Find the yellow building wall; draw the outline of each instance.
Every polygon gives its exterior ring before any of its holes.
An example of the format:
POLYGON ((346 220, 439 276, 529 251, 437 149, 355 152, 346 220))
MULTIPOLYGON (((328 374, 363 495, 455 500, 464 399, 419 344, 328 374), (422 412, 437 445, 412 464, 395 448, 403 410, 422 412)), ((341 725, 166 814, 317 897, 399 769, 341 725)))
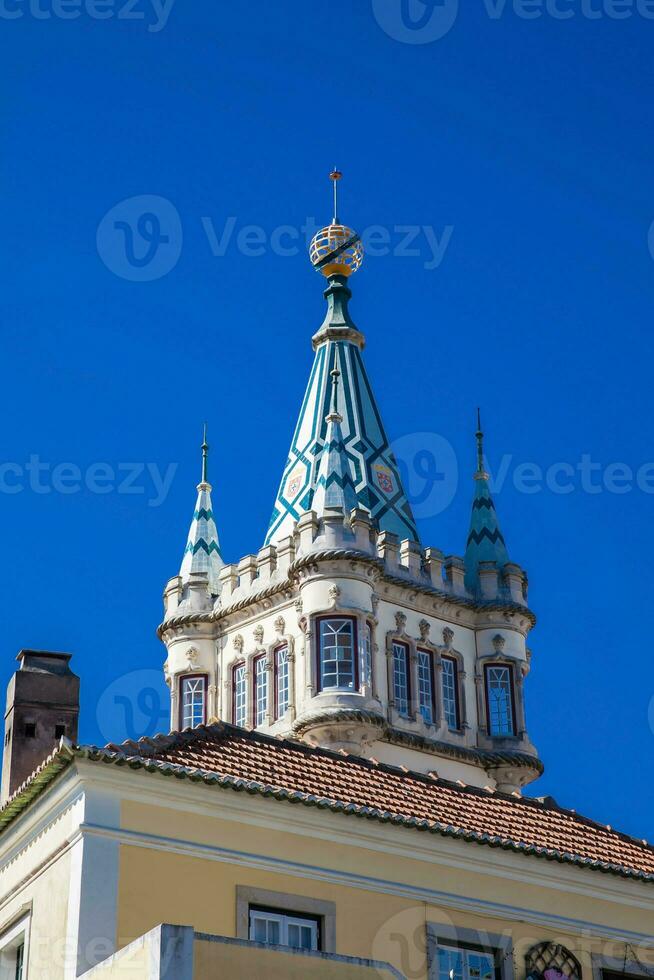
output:
MULTIPOLYGON (((163 921, 192 926, 199 932, 232 937, 236 936, 236 886, 242 885, 330 901, 336 904, 336 951, 341 954, 390 962, 411 980, 427 977, 426 922, 432 922, 494 934, 509 933, 516 947, 516 977, 524 976, 524 951, 536 942, 554 939, 570 948, 580 958, 586 976, 591 976, 590 952, 622 956, 624 947, 519 921, 509 923, 493 916, 474 915, 376 891, 170 852, 123 845, 120 858, 118 940, 121 946, 163 921)), ((314 867, 323 867, 489 901, 599 923, 636 932, 650 933, 654 925, 651 913, 590 897, 542 888, 529 883, 465 871, 385 852, 381 867, 379 851, 346 844, 349 828, 356 832, 358 822, 348 817, 322 815, 334 830, 338 826, 343 835, 343 843, 324 842, 318 833, 310 837, 227 820, 124 802, 122 814, 123 824, 133 830, 288 860, 314 867)), ((380 840, 411 841, 413 834, 422 845, 426 836, 413 831, 378 825, 380 840)), ((602 887, 602 875, 587 871, 589 889, 602 887)), ((538 859, 517 857, 527 865, 538 859)), ((262 801, 268 814, 275 805, 262 801)), ((466 854, 474 853, 474 845, 467 845, 466 854)), ((295 808, 288 807, 290 820, 295 808)))
POLYGON ((218 978, 246 978, 250 980, 307 980, 307 976, 314 980, 390 980, 394 977, 392 971, 385 969, 381 970, 361 965, 285 953, 278 950, 265 950, 196 940, 194 944, 194 961, 193 980, 214 980, 218 978))

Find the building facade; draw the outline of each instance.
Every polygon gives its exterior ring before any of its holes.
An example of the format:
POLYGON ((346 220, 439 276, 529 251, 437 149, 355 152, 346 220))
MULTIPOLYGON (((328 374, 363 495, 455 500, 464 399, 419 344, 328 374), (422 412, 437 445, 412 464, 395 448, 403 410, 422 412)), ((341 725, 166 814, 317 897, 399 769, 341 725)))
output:
POLYGON ((313 240, 310 259, 326 280, 327 315, 313 338, 314 364, 261 550, 230 564, 222 553, 212 498, 206 433, 197 501, 180 571, 166 586, 160 636, 166 648, 165 674, 171 695, 171 733, 103 747, 78 745, 68 731, 25 779, 25 727, 10 719, 11 740, 0 811, 0 976, 18 980, 127 977, 202 980, 213 978, 402 978, 415 980, 628 980, 654 976, 654 847, 523 792, 543 771, 525 722, 525 692, 530 663, 528 636, 534 624, 524 571, 509 558, 485 473, 482 426, 478 424, 470 529, 461 558, 422 544, 364 365, 364 336, 349 316, 350 278, 363 261, 359 237, 339 221, 336 206, 333 221, 313 240))

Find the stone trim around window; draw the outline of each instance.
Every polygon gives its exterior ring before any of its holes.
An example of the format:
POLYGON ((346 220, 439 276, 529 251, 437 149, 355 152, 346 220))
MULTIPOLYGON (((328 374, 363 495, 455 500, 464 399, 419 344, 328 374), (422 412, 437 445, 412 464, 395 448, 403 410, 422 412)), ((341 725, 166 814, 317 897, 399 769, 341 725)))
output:
POLYGON ((630 977, 652 977, 651 968, 631 959, 625 960, 623 957, 615 958, 592 953, 591 959, 592 963, 592 976, 593 980, 603 980, 605 971, 623 974, 626 980, 630 977))
POLYGON ((26 976, 29 959, 29 948, 31 917, 31 908, 27 911, 21 911, 11 924, 0 935, 0 974, 4 976, 6 971, 13 971, 9 975, 13 976, 15 971, 15 951, 21 943, 24 947, 24 972, 26 976))
POLYGON ((284 912, 303 914, 320 918, 322 947, 321 952, 336 953, 336 906, 333 902, 253 887, 236 885, 236 938, 249 941, 249 909, 251 905, 266 907, 284 912))
POLYGON ((498 974, 500 980, 513 980, 514 973, 513 943, 510 936, 454 926, 452 923, 443 924, 428 922, 426 926, 427 940, 428 980, 439 980, 438 961, 436 954, 439 944, 458 945, 499 953, 498 974))

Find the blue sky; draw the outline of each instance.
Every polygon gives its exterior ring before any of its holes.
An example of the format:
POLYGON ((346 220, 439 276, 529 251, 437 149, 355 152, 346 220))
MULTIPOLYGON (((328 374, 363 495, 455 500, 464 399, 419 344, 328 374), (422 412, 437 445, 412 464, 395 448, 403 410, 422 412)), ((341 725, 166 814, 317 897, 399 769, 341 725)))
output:
POLYGON ((95 741, 165 727, 164 651, 156 637, 163 584, 178 569, 195 498, 202 421, 209 421, 214 498, 225 555, 233 561, 261 546, 312 359, 310 339, 324 315, 320 284, 292 230, 331 217, 326 174, 335 163, 344 171, 341 216, 359 230, 372 228, 371 253, 353 283, 352 314, 367 338, 366 362, 387 427, 411 478, 424 544, 463 553, 472 491, 474 409, 482 405, 498 509, 511 557, 529 569, 531 604, 538 616, 527 695, 529 728, 548 769, 532 790, 640 836, 653 836, 654 786, 646 774, 654 745, 654 666, 650 647, 654 482, 651 398, 654 184, 651 155, 654 20, 645 18, 646 4, 567 0, 537 6, 476 0, 464 4, 390 0, 229 4, 206 0, 164 8, 143 0, 126 9, 124 0, 4 0, 0 5, 1 118, 5 150, 0 165, 3 242, 0 376, 5 405, 0 454, 0 585, 4 599, 2 681, 8 680, 20 647, 70 650, 82 679, 82 739, 95 741), (135 264, 125 259, 128 228, 144 210, 156 214, 134 241, 135 264), (423 475, 432 456, 446 475, 430 492, 423 475))

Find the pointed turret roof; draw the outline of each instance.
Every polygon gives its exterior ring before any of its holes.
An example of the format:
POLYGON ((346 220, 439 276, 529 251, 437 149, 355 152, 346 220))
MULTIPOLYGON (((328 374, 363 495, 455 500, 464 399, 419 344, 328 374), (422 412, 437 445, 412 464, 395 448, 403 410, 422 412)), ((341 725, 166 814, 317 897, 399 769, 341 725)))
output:
POLYGON ((338 410, 338 387, 340 372, 338 365, 338 350, 335 354, 335 365, 331 373, 332 387, 330 411, 326 418, 327 428, 325 442, 320 459, 312 508, 318 516, 324 515, 325 508, 340 508, 347 516, 358 504, 351 466, 344 444, 341 426, 343 419, 338 410))
POLYGON ((202 448, 202 478, 197 487, 198 496, 180 571, 183 584, 188 581, 192 573, 202 573, 207 575, 209 582, 209 590, 211 594, 217 595, 219 591, 218 574, 224 563, 221 553, 217 528, 213 512, 211 495, 212 487, 208 480, 208 448, 205 424, 202 448))
MULTIPOLYGON (((395 533, 402 539, 419 540, 417 528, 362 360, 365 339, 350 317, 348 303, 351 296, 347 278, 360 267, 363 256, 359 235, 340 223, 335 210, 334 221, 315 236, 310 249, 313 265, 329 280, 324 294, 327 301, 327 312, 323 323, 313 339, 315 359, 274 507, 266 540, 270 544, 292 534, 296 523, 302 514, 315 508, 321 464, 334 433, 334 422, 330 423, 332 392, 330 375, 338 364, 340 384, 339 460, 347 459, 354 487, 356 506, 367 510, 380 530, 395 533)), ((335 170, 330 176, 336 185, 341 175, 335 170)))
POLYGON ((476 433, 477 447, 477 469, 474 475, 475 486, 470 527, 464 560, 465 568, 465 584, 468 591, 474 594, 479 593, 479 563, 487 561, 497 562, 498 568, 502 568, 509 560, 504 538, 500 529, 497 515, 489 485, 489 475, 484 469, 483 433, 478 409, 478 428, 476 433))

